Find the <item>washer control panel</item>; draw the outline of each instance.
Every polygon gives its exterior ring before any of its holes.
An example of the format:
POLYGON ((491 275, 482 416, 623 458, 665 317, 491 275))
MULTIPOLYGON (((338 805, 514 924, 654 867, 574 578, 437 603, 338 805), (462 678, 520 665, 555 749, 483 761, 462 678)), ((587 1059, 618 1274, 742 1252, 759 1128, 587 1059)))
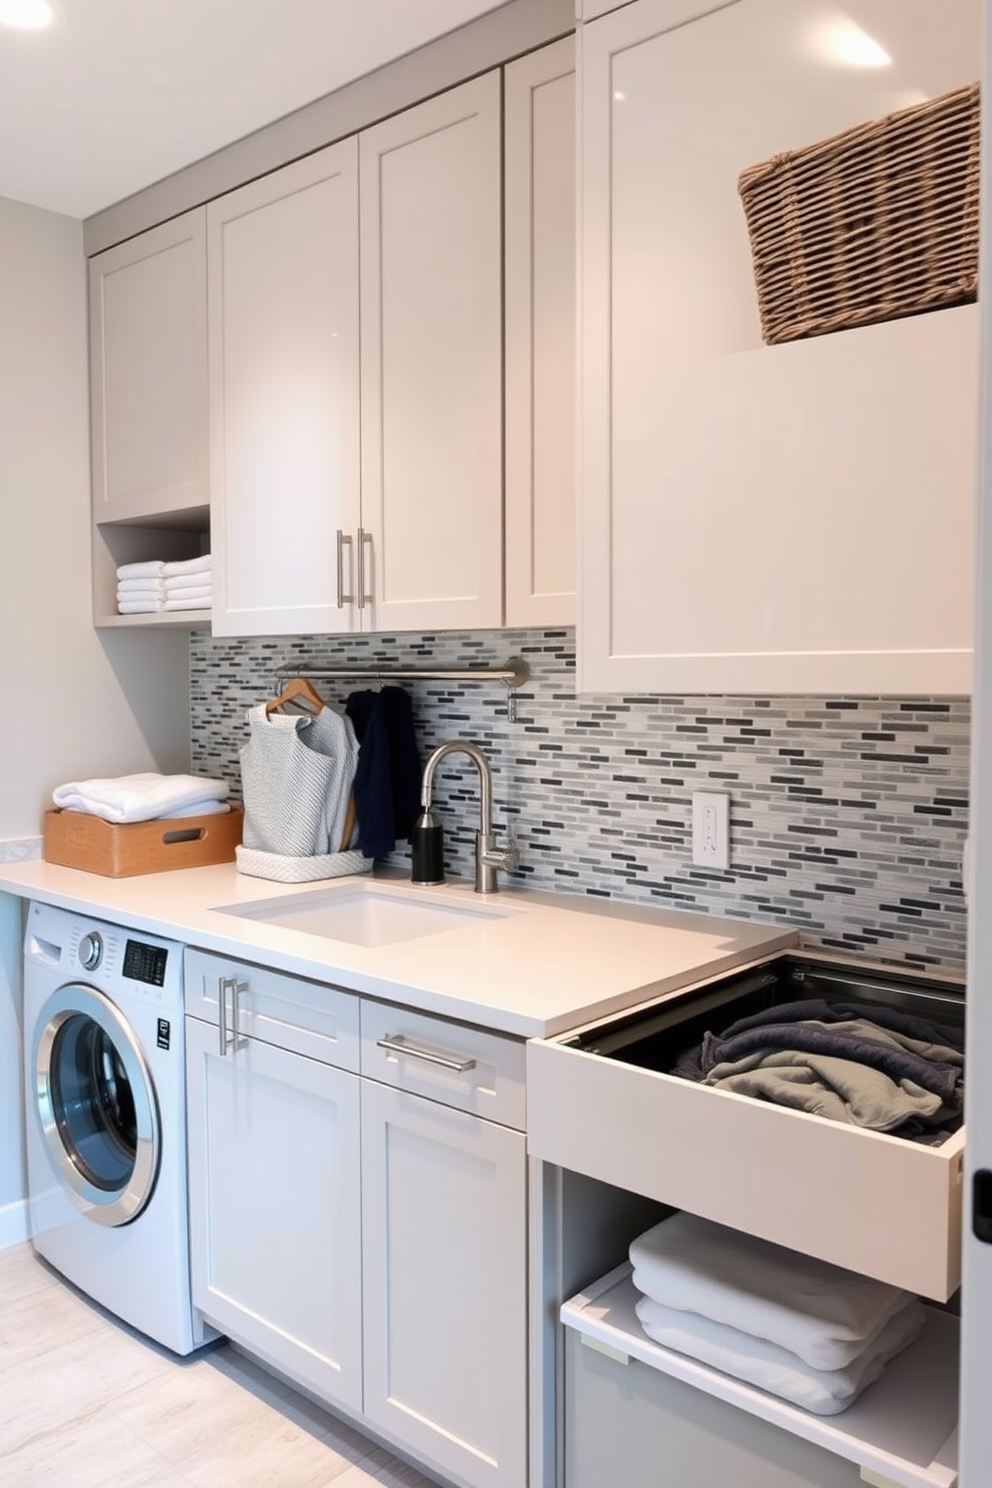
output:
POLYGON ((179 943, 34 901, 29 908, 25 952, 25 964, 37 964, 67 980, 74 975, 114 998, 128 996, 164 1010, 183 1008, 182 947, 179 943))

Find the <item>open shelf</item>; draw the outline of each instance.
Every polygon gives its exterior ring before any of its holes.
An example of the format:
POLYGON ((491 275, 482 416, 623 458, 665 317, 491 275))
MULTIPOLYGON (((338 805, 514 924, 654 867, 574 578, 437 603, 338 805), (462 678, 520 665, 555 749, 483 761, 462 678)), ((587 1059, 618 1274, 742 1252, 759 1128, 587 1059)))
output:
POLYGON ((958 1318, 931 1308, 921 1337, 888 1365, 881 1377, 849 1408, 834 1417, 817 1416, 695 1360, 658 1345, 645 1335, 634 1311, 639 1295, 632 1282, 630 1265, 624 1263, 561 1306, 561 1321, 605 1352, 637 1360, 847 1460, 903 1488, 954 1488, 957 1483, 958 1354, 958 1318))
POLYGON ((169 513, 150 519, 95 524, 93 541, 93 623, 96 628, 210 628, 211 610, 174 611, 129 615, 118 614, 116 596, 118 566, 127 563, 152 560, 175 561, 198 557, 210 550, 209 511, 205 506, 176 513, 169 513))

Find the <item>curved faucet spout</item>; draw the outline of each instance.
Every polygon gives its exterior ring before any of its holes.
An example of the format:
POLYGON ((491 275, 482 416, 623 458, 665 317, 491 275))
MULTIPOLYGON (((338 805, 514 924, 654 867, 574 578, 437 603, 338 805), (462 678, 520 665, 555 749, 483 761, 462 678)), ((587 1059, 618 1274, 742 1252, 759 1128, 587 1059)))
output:
POLYGON ((424 812, 431 811, 433 780, 438 765, 449 753, 464 753, 475 765, 480 779, 480 823, 476 838, 476 857, 475 890, 481 893, 495 893, 498 889, 496 875, 497 869, 511 870, 517 866, 519 856, 515 848, 499 849, 494 846, 492 830, 492 779, 489 763, 482 750, 472 743, 464 740, 452 740, 439 745, 430 756, 424 770, 421 799, 424 812))

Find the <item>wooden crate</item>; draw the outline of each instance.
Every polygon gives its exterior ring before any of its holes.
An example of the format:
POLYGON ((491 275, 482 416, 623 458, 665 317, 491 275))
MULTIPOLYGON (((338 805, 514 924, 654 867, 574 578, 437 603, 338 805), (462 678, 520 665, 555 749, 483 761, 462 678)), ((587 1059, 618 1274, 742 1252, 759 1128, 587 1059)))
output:
POLYGON ((44 817, 43 858, 47 862, 114 878, 234 861, 236 847, 242 838, 243 810, 232 807, 231 812, 124 824, 116 824, 87 813, 55 809, 47 810, 44 817))

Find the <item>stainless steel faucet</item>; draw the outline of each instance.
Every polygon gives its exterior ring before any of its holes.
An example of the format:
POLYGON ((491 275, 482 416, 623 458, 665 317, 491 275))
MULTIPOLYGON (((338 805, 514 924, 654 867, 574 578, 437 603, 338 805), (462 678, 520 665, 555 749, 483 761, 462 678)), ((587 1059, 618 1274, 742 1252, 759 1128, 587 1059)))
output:
POLYGON ((430 756, 424 770, 422 789, 422 805, 426 815, 431 809, 433 779, 437 767, 443 758, 454 752, 465 753, 474 763, 480 776, 480 826, 476 836, 475 871, 475 892, 486 894, 498 892, 497 870, 512 871, 519 863, 519 853, 515 847, 499 848, 495 846, 492 829, 492 784, 490 767, 485 755, 476 745, 464 740, 453 740, 440 745, 430 756))

